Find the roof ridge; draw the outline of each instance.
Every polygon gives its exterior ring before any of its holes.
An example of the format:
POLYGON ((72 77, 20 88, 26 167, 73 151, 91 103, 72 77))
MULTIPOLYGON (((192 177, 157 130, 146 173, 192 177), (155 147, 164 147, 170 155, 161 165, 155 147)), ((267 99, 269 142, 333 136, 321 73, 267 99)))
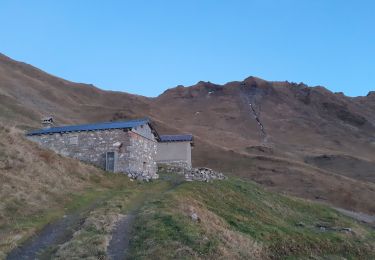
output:
POLYGON ((141 123, 146 123, 151 124, 150 119, 146 118, 137 119, 122 121, 103 122, 87 124, 73 125, 59 126, 55 126, 50 128, 44 129, 39 129, 27 132, 26 136, 27 135, 34 135, 44 134, 57 133, 68 132, 91 131, 95 130, 116 129, 127 129, 132 128, 137 126, 141 123))

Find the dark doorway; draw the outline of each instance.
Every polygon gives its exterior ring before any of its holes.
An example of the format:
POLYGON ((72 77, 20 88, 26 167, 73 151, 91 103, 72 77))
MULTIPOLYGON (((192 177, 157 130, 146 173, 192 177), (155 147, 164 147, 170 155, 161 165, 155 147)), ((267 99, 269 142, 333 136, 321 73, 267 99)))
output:
POLYGON ((145 162, 143 162, 143 171, 146 171, 147 167, 147 163, 145 162))
POLYGON ((106 155, 106 171, 114 172, 115 170, 115 152, 107 152, 106 155))

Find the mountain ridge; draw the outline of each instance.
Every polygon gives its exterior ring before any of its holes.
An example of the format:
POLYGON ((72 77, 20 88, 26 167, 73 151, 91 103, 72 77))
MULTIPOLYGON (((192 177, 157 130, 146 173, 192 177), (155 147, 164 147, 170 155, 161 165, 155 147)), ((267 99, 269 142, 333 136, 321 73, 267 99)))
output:
POLYGON ((284 80, 276 80, 268 81, 256 76, 248 76, 242 80, 229 81, 223 84, 215 83, 208 81, 199 81, 191 86, 187 86, 180 84, 174 87, 168 88, 161 93, 155 97, 150 97, 135 93, 130 93, 125 91, 113 90, 105 90, 100 87, 95 85, 91 83, 86 83, 71 81, 55 75, 44 70, 38 68, 26 62, 12 59, 12 58, 0 52, 0 61, 4 62, 8 62, 13 65, 17 67, 26 66, 41 74, 50 76, 51 78, 58 79, 70 84, 74 84, 83 85, 97 89, 101 91, 108 92, 122 93, 152 99, 156 98, 160 96, 167 91, 182 87, 185 88, 193 87, 202 84, 211 84, 217 86, 223 86, 230 85, 233 83, 239 83, 254 79, 260 81, 267 82, 280 85, 280 86, 285 85, 301 86, 318 89, 319 88, 323 89, 337 95, 343 95, 347 98, 358 98, 367 97, 375 95, 375 91, 370 90, 367 94, 355 96, 349 96, 342 92, 334 92, 321 85, 317 85, 313 86, 308 85, 303 82, 297 83, 292 81, 284 80))

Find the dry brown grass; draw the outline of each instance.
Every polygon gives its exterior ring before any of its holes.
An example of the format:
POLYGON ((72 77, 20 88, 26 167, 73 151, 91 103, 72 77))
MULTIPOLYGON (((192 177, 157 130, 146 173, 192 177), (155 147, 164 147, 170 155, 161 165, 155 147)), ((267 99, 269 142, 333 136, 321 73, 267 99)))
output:
POLYGON ((0 227, 2 231, 0 234, 0 251, 3 249, 8 250, 16 245, 17 242, 35 231, 31 222, 35 222, 42 221, 35 217, 48 210, 57 209, 61 209, 62 205, 68 200, 70 194, 79 192, 90 186, 90 181, 96 176, 100 176, 102 172, 96 168, 79 162, 75 160, 62 157, 51 152, 40 148, 35 144, 25 139, 22 132, 15 128, 0 126, 0 181, 1 185, 0 194, 0 227))
POLYGON ((204 166, 219 170, 234 176, 238 176, 255 181, 273 191, 286 194, 335 205, 335 206, 355 211, 364 212, 372 215, 375 214, 375 204, 372 198, 375 197, 375 184, 371 182, 367 182, 351 178, 328 171, 294 160, 274 156, 262 155, 251 155, 223 149, 208 145, 200 141, 197 145, 201 148, 193 150, 193 154, 195 165, 204 166))

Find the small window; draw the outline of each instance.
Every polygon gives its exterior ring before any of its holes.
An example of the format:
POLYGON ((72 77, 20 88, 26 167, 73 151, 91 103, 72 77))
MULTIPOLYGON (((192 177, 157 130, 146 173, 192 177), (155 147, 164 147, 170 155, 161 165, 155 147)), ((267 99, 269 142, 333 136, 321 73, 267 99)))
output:
POLYGON ((73 135, 75 136, 70 136, 69 140, 69 144, 74 145, 78 145, 78 135, 73 135))

